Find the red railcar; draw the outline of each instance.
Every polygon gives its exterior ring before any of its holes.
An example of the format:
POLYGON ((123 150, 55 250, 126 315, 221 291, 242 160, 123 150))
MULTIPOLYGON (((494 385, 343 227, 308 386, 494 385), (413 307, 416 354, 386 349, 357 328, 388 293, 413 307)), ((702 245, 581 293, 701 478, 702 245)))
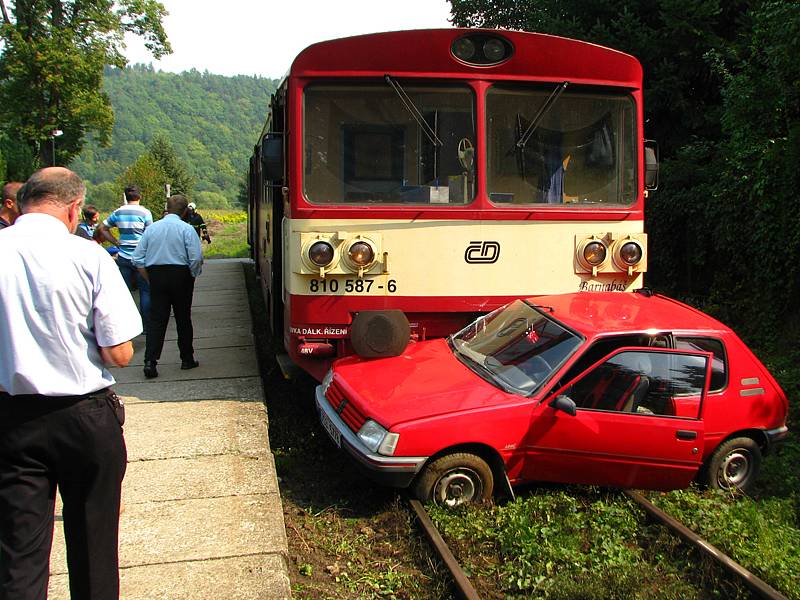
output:
POLYGON ((399 354, 409 340, 444 336, 515 297, 576 291, 623 291, 641 287, 648 258, 643 223, 644 201, 656 168, 642 134, 642 70, 636 58, 598 45, 546 35, 509 31, 448 29, 373 34, 318 43, 300 53, 270 103, 270 112, 250 161, 249 239, 267 301, 273 333, 282 336, 292 360, 320 379, 334 358, 356 353, 366 357, 399 354))

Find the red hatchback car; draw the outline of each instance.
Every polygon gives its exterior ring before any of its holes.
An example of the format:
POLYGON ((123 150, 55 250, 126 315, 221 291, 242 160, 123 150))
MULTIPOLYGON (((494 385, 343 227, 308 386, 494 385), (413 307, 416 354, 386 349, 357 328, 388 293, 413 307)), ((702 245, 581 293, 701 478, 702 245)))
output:
POLYGON ((401 356, 369 360, 352 356, 336 362, 315 393, 321 422, 336 445, 350 453, 378 483, 411 488, 417 498, 451 505, 490 498, 496 489, 511 494, 511 486, 533 480, 666 490, 685 487, 696 479, 713 487, 746 490, 753 484, 763 455, 786 436, 787 398, 773 377, 731 329, 683 303, 646 293, 578 293, 517 300, 481 318, 449 338, 410 344, 401 356))

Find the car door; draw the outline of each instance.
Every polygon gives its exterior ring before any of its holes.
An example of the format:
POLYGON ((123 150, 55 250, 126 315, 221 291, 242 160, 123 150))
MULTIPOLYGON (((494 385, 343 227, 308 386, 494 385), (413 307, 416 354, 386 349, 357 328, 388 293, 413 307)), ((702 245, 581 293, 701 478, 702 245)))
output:
POLYGON ((616 350, 560 388, 547 395, 536 409, 526 437, 524 474, 526 479, 615 486, 629 488, 670 489, 686 487, 695 476, 701 463, 704 434, 702 408, 710 377, 711 354, 665 349, 627 347, 616 350), (565 395, 575 406, 574 415, 551 406, 552 399, 565 395), (676 399, 680 401, 681 411, 675 411, 676 399))

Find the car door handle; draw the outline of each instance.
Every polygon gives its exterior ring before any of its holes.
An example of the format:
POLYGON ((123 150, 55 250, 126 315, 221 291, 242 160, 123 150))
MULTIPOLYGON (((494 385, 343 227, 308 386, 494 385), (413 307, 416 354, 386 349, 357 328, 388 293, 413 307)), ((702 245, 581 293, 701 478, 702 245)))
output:
POLYGON ((697 432, 688 430, 677 430, 676 435, 677 439, 684 440, 693 440, 697 438, 697 432))

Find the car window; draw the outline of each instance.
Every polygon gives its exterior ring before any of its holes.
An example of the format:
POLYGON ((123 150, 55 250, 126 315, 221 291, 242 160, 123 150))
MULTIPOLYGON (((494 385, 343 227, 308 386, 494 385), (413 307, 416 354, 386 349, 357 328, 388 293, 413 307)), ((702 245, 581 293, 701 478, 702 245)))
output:
POLYGON ((455 355, 471 369, 507 391, 525 395, 531 394, 551 376, 580 346, 582 338, 539 309, 521 300, 517 300, 479 319, 451 337, 450 342, 455 355))
POLYGON ((630 334, 628 335, 617 335, 600 338, 580 357, 560 379, 559 386, 567 383, 595 363, 615 350, 625 347, 653 347, 664 348, 668 347, 668 336, 664 334, 630 334))
POLYGON ((578 409, 622 412, 627 413, 698 418, 705 379, 706 357, 672 352, 624 351, 613 356, 594 368, 563 392, 575 402, 578 409))
POLYGON ((713 354, 712 367, 712 373, 709 387, 709 391, 713 392, 722 390, 727 385, 727 362, 723 344, 720 340, 712 338, 692 337, 676 337, 675 345, 677 349, 695 352, 708 352, 713 354))

